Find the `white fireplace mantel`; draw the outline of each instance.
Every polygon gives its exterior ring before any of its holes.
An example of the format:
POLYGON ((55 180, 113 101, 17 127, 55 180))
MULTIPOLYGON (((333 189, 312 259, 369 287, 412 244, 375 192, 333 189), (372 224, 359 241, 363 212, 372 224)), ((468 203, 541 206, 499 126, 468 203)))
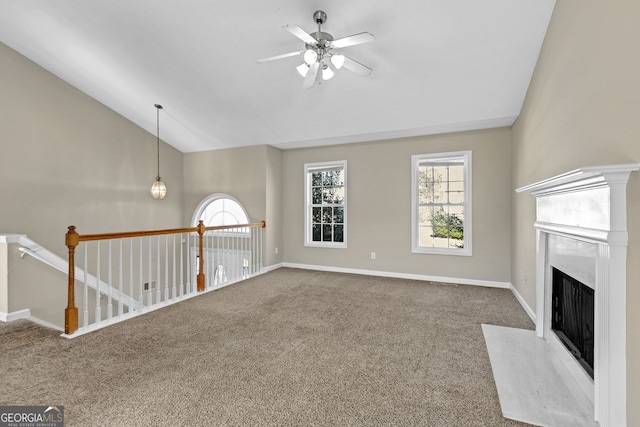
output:
POLYGON ((536 273, 536 331, 538 336, 545 339, 558 353, 560 358, 594 404, 594 418, 603 427, 626 426, 626 264, 628 235, 627 230, 627 200, 626 187, 630 173, 640 169, 639 163, 580 168, 518 189, 517 192, 529 192, 536 197, 536 220, 535 225, 537 240, 536 273), (593 381, 579 366, 550 330, 551 302, 551 267, 549 259, 554 247, 550 247, 559 238, 569 239, 576 242, 576 247, 595 247, 584 260, 595 273, 593 283, 589 284, 595 291, 595 320, 594 375, 593 381))

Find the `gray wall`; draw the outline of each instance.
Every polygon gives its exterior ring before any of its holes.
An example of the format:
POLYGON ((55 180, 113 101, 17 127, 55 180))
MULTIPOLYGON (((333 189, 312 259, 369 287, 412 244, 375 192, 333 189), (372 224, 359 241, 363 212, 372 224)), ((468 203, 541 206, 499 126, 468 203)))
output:
POLYGON ((226 193, 237 199, 245 208, 252 222, 267 221, 264 244, 265 253, 264 266, 281 263, 281 234, 280 230, 281 218, 281 151, 265 145, 247 147, 184 154, 184 198, 185 204, 184 223, 189 224, 196 208, 205 197, 215 193, 226 193), (279 253, 275 255, 275 247, 279 247, 279 253))
MULTIPOLYGON (((621 0, 610 2, 558 0, 533 78, 520 116, 513 128, 513 187, 517 188, 579 167, 640 161, 640 54, 638 54, 640 3, 634 0, 621 0)), ((629 236, 627 282, 627 314, 628 426, 640 426, 640 354, 640 223, 640 174, 636 172, 631 177, 628 187, 628 222, 629 236)), ((535 308, 535 234, 532 225, 535 219, 535 200, 530 194, 513 194, 513 244, 514 251, 511 280, 530 306, 535 308)))
POLYGON ((498 129, 334 146, 289 150, 283 151, 283 225, 284 261, 288 263, 480 280, 509 283, 510 277, 511 167, 510 129, 498 129), (473 257, 418 254, 411 253, 411 155, 418 154, 473 150, 473 257), (304 247, 304 163, 348 160, 348 249, 304 247), (370 252, 376 252, 376 260, 370 260, 370 252))
MULTIPOLYGON (((153 200, 149 191, 156 174, 156 137, 64 82, 6 46, 0 44, 0 170, 0 233, 24 234, 59 255, 66 257, 67 250, 64 244, 64 236, 69 225, 75 225, 81 234, 149 229, 182 227, 182 153, 165 144, 161 144, 161 175, 168 187, 168 196, 162 201, 153 200)), ((36 295, 48 300, 46 313, 39 314, 44 320, 60 324, 66 301, 66 280, 62 274, 31 259, 11 257, 14 261, 23 263, 12 270, 11 304, 9 312, 24 309, 24 303, 36 295), (20 268, 27 264, 34 264, 35 268, 20 268)), ((149 114, 155 117, 154 103, 160 100, 149 100, 149 114)))

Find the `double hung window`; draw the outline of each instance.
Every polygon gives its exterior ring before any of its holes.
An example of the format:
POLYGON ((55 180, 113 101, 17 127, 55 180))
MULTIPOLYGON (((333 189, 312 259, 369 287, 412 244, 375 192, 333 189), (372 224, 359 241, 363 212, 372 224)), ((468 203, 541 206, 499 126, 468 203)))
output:
POLYGON ((419 253, 431 253, 461 255, 471 255, 471 227, 472 223, 471 194, 471 151, 417 155, 412 156, 412 251, 419 253))
POLYGON ((347 162, 343 161, 305 164, 305 246, 335 247, 347 248, 347 162))

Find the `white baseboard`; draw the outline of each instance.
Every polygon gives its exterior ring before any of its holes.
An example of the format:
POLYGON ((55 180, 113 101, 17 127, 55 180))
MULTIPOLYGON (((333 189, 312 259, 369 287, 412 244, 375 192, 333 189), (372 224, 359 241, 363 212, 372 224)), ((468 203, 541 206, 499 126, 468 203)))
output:
POLYGON ((10 313, 0 312, 0 321, 5 322, 10 322, 21 319, 26 319, 31 321, 42 326, 59 331, 63 331, 64 329, 58 326, 45 321, 36 317, 32 317, 29 309, 25 309, 10 313))
POLYGON ((277 263, 279 264, 274 264, 269 266, 265 266, 263 267, 263 271, 264 273, 276 270, 283 267, 284 266, 283 263, 277 263))
POLYGON ((64 328, 59 326, 40 319, 38 318, 33 317, 29 317, 29 320, 39 325, 52 329, 59 331, 64 332, 64 328))
POLYGON ((21 319, 30 318, 30 310, 28 309, 23 309, 25 310, 14 311, 16 312, 8 313, 0 312, 0 321, 7 322, 11 322, 15 320, 21 319))
POLYGON ((537 318, 535 311, 529 306, 521 295, 517 290, 512 284, 510 284, 510 288, 512 292, 529 317, 530 317, 534 324, 536 324, 536 316, 537 318))
POLYGON ((290 263, 282 263, 281 267, 295 268, 313 270, 334 272, 355 274, 406 279, 426 281, 442 283, 480 286, 509 289, 513 286, 508 282, 504 282, 448 277, 424 275, 404 273, 359 269, 345 268, 325 266, 290 263))

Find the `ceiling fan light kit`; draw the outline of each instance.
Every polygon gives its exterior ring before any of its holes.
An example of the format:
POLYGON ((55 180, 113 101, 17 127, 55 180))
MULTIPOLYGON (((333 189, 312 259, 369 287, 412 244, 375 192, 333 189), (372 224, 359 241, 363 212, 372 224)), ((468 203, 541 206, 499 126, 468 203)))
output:
POLYGON ((330 79, 334 76, 335 72, 343 67, 357 74, 364 75, 370 75, 372 69, 340 53, 335 52, 336 49, 371 42, 375 40, 374 36, 367 32, 360 33, 335 40, 332 35, 321 30, 321 25, 326 22, 327 16, 325 12, 320 10, 313 13, 313 18, 318 26, 318 32, 308 33, 298 26, 284 26, 284 28, 306 44, 304 50, 279 55, 258 60, 259 63, 295 56, 303 56, 303 63, 295 68, 304 79, 303 87, 310 88, 317 82, 330 79))

